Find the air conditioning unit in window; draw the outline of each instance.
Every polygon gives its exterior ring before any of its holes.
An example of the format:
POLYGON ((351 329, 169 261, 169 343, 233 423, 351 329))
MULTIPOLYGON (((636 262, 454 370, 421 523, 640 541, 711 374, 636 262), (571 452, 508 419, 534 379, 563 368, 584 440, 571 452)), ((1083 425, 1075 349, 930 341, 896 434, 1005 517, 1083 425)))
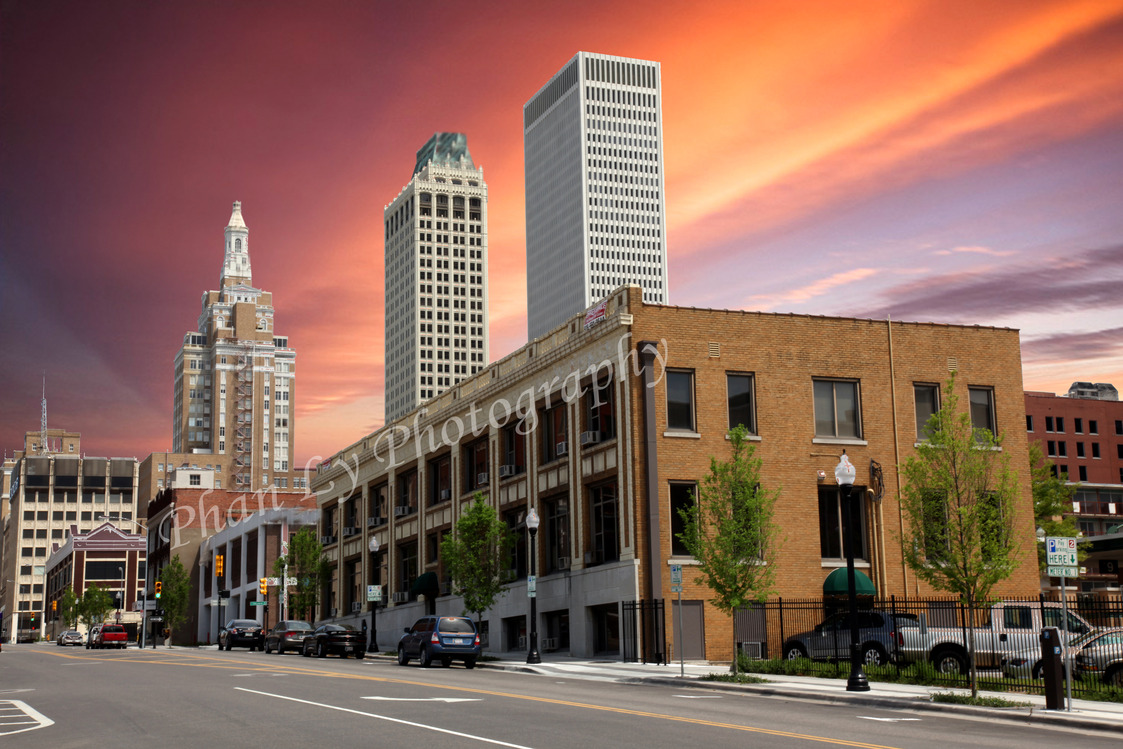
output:
POLYGON ((558 648, 558 638, 543 638, 542 643, 542 650, 549 651, 556 651, 558 648))
POLYGON ((351 609, 352 613, 359 613, 361 610, 361 602, 357 601, 352 602, 351 609))
POLYGON ((556 568, 560 570, 570 569, 570 557, 565 556, 563 557, 558 557, 556 561, 556 568))
POLYGON ((518 574, 516 569, 508 569, 503 571, 502 576, 502 580, 509 582, 518 578, 518 574))
POLYGON ((446 501, 450 499, 451 495, 451 489, 444 489, 439 492, 440 501, 446 501))
POLYGON ((762 642, 742 642, 738 644, 740 652, 751 660, 759 660, 763 659, 763 654, 764 650, 762 642))
POLYGON ((358 534, 360 530, 356 527, 351 526, 343 528, 343 536, 347 537, 358 534))
POLYGON ((367 522, 367 528, 376 527, 382 525, 385 521, 380 517, 374 516, 376 517, 368 517, 367 522))
POLYGON ((330 617, 335 619, 338 615, 338 609, 334 607, 330 609, 330 617))
POLYGON ((395 604, 402 603, 407 603, 409 599, 409 595, 408 592, 396 592, 392 594, 392 599, 395 604))
POLYGON ((499 473, 500 478, 508 478, 516 475, 517 471, 517 466, 508 464, 500 466, 499 473))
POLYGON ((402 517, 410 514, 411 510, 410 506, 395 506, 395 517, 402 517))
POLYGON ((439 595, 451 595, 451 580, 445 580, 440 583, 439 590, 439 595))
POLYGON ((567 453, 567 442, 563 441, 557 443, 555 447, 555 452, 558 457, 565 456, 567 453))
POLYGON ((599 431, 585 431, 580 434, 580 445, 588 445, 600 443, 601 436, 599 431))
POLYGON ((487 472, 478 473, 476 482, 478 486, 488 485, 489 481, 489 476, 487 472))
POLYGON ((325 545, 335 544, 336 540, 335 536, 331 535, 325 535, 321 537, 321 544, 327 546, 325 545))

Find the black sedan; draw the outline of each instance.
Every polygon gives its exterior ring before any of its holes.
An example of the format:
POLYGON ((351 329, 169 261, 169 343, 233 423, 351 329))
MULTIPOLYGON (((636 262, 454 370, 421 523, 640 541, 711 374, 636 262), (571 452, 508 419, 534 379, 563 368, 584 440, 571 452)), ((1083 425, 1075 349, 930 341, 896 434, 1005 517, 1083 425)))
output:
POLYGON ((267 654, 275 650, 278 654, 282 654, 287 650, 294 650, 302 648, 304 638, 313 632, 313 626, 306 621, 296 620, 282 620, 276 624, 272 630, 266 635, 264 647, 267 654))
POLYGON ((349 625, 329 624, 323 624, 303 639, 302 655, 309 657, 314 653, 321 658, 333 653, 338 653, 342 658, 351 655, 360 659, 365 657, 365 637, 362 632, 349 625))
POLYGON ((230 651, 233 646, 248 647, 251 651, 255 649, 262 650, 264 646, 264 634, 260 623, 255 620, 243 619, 231 619, 221 630, 218 637, 218 649, 230 651))

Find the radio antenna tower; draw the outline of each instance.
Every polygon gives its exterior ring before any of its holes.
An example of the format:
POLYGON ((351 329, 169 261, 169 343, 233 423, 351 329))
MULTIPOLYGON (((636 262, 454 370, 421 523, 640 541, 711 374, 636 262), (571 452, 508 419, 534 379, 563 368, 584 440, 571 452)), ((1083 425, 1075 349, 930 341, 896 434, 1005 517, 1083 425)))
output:
POLYGON ((43 389, 41 405, 41 422, 40 453, 45 454, 50 453, 48 445, 47 401, 45 395, 45 371, 43 377, 43 389))

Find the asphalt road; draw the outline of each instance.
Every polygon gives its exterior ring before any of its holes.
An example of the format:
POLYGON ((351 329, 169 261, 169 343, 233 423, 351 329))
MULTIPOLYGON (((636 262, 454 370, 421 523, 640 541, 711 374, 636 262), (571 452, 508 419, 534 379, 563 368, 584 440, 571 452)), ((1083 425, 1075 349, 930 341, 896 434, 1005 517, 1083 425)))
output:
POLYGON ((265 747, 413 746, 570 748, 629 747, 800 747, 819 746, 927 748, 938 746, 1007 747, 1119 747, 1118 736, 974 718, 967 715, 880 709, 687 688, 570 679, 486 669, 400 667, 388 660, 321 659, 243 651, 188 650, 96 651, 39 644, 6 647, 0 655, 0 745, 49 748, 97 746, 179 748, 244 746, 265 747))

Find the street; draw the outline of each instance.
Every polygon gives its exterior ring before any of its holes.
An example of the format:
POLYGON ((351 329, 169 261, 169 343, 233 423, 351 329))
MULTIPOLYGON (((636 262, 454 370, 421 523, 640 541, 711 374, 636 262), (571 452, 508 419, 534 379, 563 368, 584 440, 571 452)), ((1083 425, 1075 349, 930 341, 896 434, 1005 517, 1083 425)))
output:
POLYGON ((254 652, 177 649, 96 651, 43 644, 8 646, 0 656, 0 737, 18 732, 19 747, 115 746, 168 748, 243 745, 266 747, 347 746, 462 746, 555 747, 808 746, 889 747, 974 746, 979 747, 1118 746, 1118 736, 972 717, 968 711, 952 714, 853 706, 707 690, 704 684, 676 687, 559 678, 490 669, 400 667, 389 659, 318 659, 254 652))

